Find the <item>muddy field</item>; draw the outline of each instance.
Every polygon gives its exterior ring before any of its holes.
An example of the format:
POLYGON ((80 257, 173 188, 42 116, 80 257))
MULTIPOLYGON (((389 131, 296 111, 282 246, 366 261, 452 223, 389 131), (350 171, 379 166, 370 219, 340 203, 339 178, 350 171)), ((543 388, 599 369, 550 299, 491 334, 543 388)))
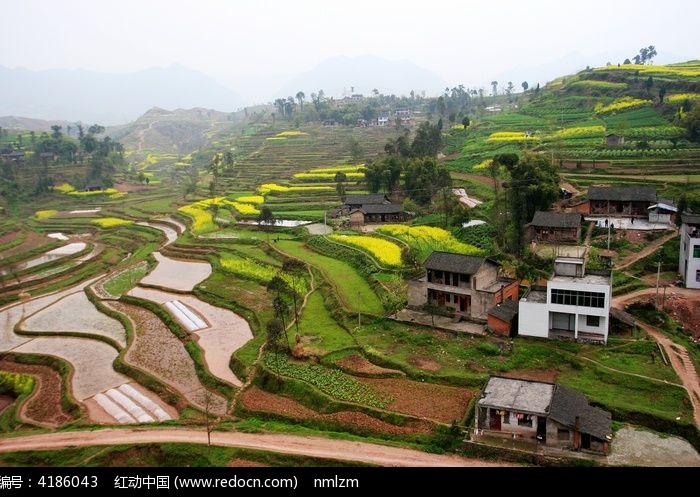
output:
POLYGON ((55 337, 42 337, 31 340, 14 350, 19 353, 31 353, 51 355, 64 359, 73 365, 74 371, 71 388, 76 399, 80 401, 97 394, 110 388, 114 388, 130 380, 112 369, 112 364, 117 355, 117 350, 103 342, 91 339, 55 337))
POLYGON ((143 284, 157 286, 178 291, 191 291, 196 285, 210 276, 212 271, 211 266, 205 262, 193 262, 176 260, 164 256, 157 251, 152 254, 158 263, 157 267, 147 276, 142 281, 143 284))
POLYGON ((22 326, 23 331, 45 332, 69 332, 101 335, 110 338, 123 347, 126 345, 126 337, 124 329, 120 322, 98 311, 88 299, 84 292, 79 292, 64 298, 26 319, 22 326))
MULTIPOLYGON (((140 307, 128 305, 118 302, 110 302, 108 305, 118 311, 129 316, 135 324, 134 340, 125 357, 127 362, 154 375, 162 381, 179 391, 191 402, 202 407, 204 403, 203 387, 196 374, 194 363, 181 342, 154 314, 140 307)), ((218 396, 214 399, 218 411, 225 412, 226 404, 224 399, 218 396)))
MULTIPOLYGON (((1 253, 2 258, 6 258, 35 249, 39 247, 57 241, 32 231, 26 233, 26 237, 23 242, 16 246, 1 253)), ((15 239, 13 237, 9 239, 15 239)))
POLYGON ((377 376, 375 377, 386 376, 404 376, 403 372, 396 370, 384 368, 376 365, 372 363, 362 356, 356 354, 352 354, 336 361, 336 364, 347 371, 360 375, 377 376))
POLYGON ((25 403, 22 409, 22 416, 32 422, 53 427, 58 427, 73 419, 68 413, 64 412, 61 406, 61 394, 62 380, 59 374, 48 366, 22 364, 4 360, 0 362, 0 370, 32 375, 37 381, 34 392, 25 403))
POLYGON ((234 375, 229 366, 230 356, 237 350, 253 338, 249 325, 244 319, 229 310, 216 307, 191 296, 174 294, 166 292, 136 287, 128 294, 161 304, 173 300, 179 300, 205 318, 210 325, 207 329, 195 332, 198 337, 198 344, 203 350, 206 363, 212 374, 234 385, 241 385, 240 380, 234 375))
POLYGON ((469 401, 474 396, 474 392, 468 389, 420 382, 404 379, 370 379, 366 378, 358 380, 371 386, 378 392, 395 398, 386 408, 388 410, 445 423, 459 422, 464 418, 469 401))
POLYGON ((396 426, 359 412, 343 411, 331 414, 321 414, 306 407, 295 400, 266 392, 254 386, 245 391, 241 398, 242 405, 249 410, 273 413, 300 420, 305 419, 315 419, 332 421, 380 433, 399 435, 407 435, 421 433, 427 433, 431 431, 431 425, 426 422, 417 422, 409 423, 405 426, 396 426))

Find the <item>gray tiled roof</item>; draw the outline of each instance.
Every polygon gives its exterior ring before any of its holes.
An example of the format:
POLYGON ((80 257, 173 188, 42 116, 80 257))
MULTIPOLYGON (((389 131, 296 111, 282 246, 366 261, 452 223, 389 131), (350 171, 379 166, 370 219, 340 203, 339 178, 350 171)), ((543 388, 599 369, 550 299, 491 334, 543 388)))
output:
POLYGON ((398 214, 403 212, 403 207, 399 204, 371 204, 367 205, 362 205, 361 210, 366 214, 398 214))
POLYGON ((350 195, 346 197, 345 204, 348 205, 377 205, 385 203, 389 203, 385 194, 368 194, 366 195, 350 195))
POLYGON ((565 228, 579 228, 581 225, 581 221, 582 217, 581 214, 573 213, 545 212, 537 210, 530 225, 538 227, 565 228))
POLYGON ((588 200, 595 200, 628 201, 638 201, 642 202, 647 201, 652 202, 656 202, 656 190, 654 187, 636 186, 604 187, 596 186, 591 186, 588 191, 588 200))
MULTIPOLYGON (((468 256, 459 254, 434 251, 424 263, 424 268, 441 271, 447 271, 462 274, 471 275, 476 274, 487 259, 483 257, 468 256)), ((492 261, 493 264, 498 264, 492 261)))
POLYGON ((683 223, 691 225, 696 225, 700 224, 700 215, 688 214, 684 214, 683 213, 682 218, 683 223))
POLYGON ((611 420, 611 413, 595 407, 591 406, 585 396, 575 391, 563 386, 557 384, 552 399, 549 413, 549 417, 555 421, 563 425, 573 429, 575 427, 576 417, 579 417, 581 432, 589 434, 598 439, 605 440, 612 435, 611 420))
POLYGON ((519 305, 518 302, 508 300, 504 302, 495 306, 488 312, 489 316, 493 316, 502 321, 507 322, 511 322, 518 313, 519 309, 519 305))

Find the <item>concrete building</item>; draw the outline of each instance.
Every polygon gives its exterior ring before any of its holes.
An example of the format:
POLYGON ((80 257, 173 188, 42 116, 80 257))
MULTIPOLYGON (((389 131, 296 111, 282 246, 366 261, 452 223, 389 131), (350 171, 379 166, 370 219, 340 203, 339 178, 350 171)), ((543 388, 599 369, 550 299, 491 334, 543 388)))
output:
POLYGON ((486 322, 488 311, 495 305, 506 300, 517 301, 519 294, 519 286, 517 281, 500 277, 500 264, 490 259, 443 252, 433 252, 424 264, 426 275, 409 282, 408 297, 408 306, 414 308, 420 308, 428 303, 460 317, 486 322))
POLYGON ((612 284, 610 271, 590 271, 586 275, 584 259, 575 258, 560 258, 555 260, 555 273, 547 283, 547 288, 543 290, 532 290, 519 302, 518 335, 542 338, 562 338, 599 343, 607 343, 610 321, 609 317, 612 294, 612 284))
POLYGON ((557 384, 496 377, 492 377, 486 385, 476 406, 475 421, 477 433, 501 437, 532 439, 551 447, 580 451, 588 451, 600 454, 608 454, 612 438, 611 413, 591 406, 585 396, 575 391, 557 384))
POLYGON ((679 271, 686 288, 700 289, 700 215, 682 214, 679 271))
POLYGON ((659 202, 653 205, 648 208, 649 222, 653 223, 670 224, 674 215, 677 213, 677 208, 672 202, 665 200, 659 200, 659 202))
POLYGON ((577 244, 581 236, 582 215, 578 213, 570 213, 548 212, 537 211, 534 216, 532 222, 527 226, 529 241, 548 242, 569 242, 577 244))

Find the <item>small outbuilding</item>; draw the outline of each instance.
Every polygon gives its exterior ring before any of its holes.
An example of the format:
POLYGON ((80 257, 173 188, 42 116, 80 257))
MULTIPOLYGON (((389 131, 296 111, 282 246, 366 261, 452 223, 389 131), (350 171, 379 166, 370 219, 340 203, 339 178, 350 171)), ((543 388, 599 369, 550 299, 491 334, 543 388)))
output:
POLYGON ((598 454, 608 454, 612 437, 612 420, 610 412, 591 406, 585 396, 569 388, 557 384, 499 377, 492 377, 486 385, 476 406, 475 420, 477 433, 513 438, 533 439, 547 446, 576 451, 587 451, 598 454))

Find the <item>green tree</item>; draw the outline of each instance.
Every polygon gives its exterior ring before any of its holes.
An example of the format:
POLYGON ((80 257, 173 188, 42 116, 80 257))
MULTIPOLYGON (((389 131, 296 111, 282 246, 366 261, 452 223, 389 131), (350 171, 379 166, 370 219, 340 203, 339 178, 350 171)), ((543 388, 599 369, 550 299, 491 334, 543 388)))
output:
POLYGON ((492 90, 492 95, 495 96, 497 95, 498 81, 495 80, 491 82, 492 90))
POLYGON ((57 141, 61 139, 62 135, 61 131, 62 127, 63 126, 57 125, 52 125, 51 127, 52 133, 51 138, 57 141))
POLYGON ((663 104, 664 102, 667 91, 665 86, 662 86, 659 90, 659 103, 663 104))
POLYGON ((442 145, 442 136, 441 127, 438 125, 432 125, 430 122, 426 121, 421 124, 417 130, 411 146, 411 155, 414 157, 436 157, 442 145))
POLYGON ((335 176, 336 188, 337 193, 340 198, 341 202, 345 202, 346 191, 346 187, 347 175, 343 172, 337 172, 335 176))
POLYGON ((299 91, 295 95, 300 107, 300 111, 303 115, 303 111, 304 101, 306 96, 304 92, 303 91, 299 91))
POLYGON ((700 142, 700 105, 696 104, 691 110, 684 115, 680 123, 687 129, 689 138, 696 142, 700 142))
POLYGON ((349 142, 349 149, 351 157, 354 162, 360 162, 362 158, 363 154, 363 150, 361 145, 359 141, 353 137, 349 142))
POLYGON ((525 152, 517 164, 509 167, 510 179, 505 186, 508 191, 508 197, 511 217, 509 229, 513 250, 516 255, 521 256, 524 251, 524 227, 533 217, 537 210, 548 211, 551 205, 559 196, 559 187, 560 181, 557 169, 548 157, 542 155, 525 152))
POLYGON ((274 351, 276 360, 277 367, 279 373, 279 340, 284 332, 284 327, 282 322, 279 319, 273 318, 268 321, 266 325, 267 335, 266 340, 268 347, 274 351))
POLYGON ((470 126, 470 120, 468 116, 466 116, 462 119, 461 123, 463 126, 465 130, 470 126))
POLYGON ((523 92, 527 92, 529 85, 527 81, 523 81, 521 84, 522 89, 523 87, 523 92))
POLYGON ((267 205, 263 205, 258 216, 258 222, 261 228, 266 232, 267 236, 267 240, 269 243, 269 232, 275 224, 275 217, 271 210, 267 205))

